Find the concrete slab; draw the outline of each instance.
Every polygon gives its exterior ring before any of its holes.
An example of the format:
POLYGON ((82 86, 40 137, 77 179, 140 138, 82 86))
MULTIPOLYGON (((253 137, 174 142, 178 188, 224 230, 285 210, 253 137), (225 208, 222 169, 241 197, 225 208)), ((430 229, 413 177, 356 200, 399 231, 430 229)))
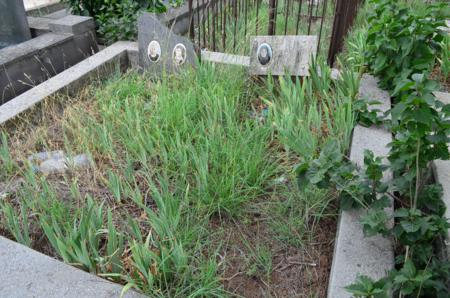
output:
POLYGON ((66 9, 61 9, 51 13, 45 15, 44 17, 50 19, 60 19, 66 16, 70 15, 70 13, 69 9, 68 9, 64 8, 66 9))
POLYGON ((4 125, 8 121, 31 108, 42 101, 46 98, 58 92, 75 90, 93 75, 102 75, 120 70, 125 70, 128 66, 128 50, 133 51, 137 51, 137 43, 131 42, 117 42, 83 61, 53 77, 41 84, 18 96, 6 103, 0 106, 0 125, 4 125))
MULTIPOLYGON (((387 272, 394 268, 394 253, 392 240, 381 236, 367 237, 364 236, 362 226, 360 222, 360 217, 364 214, 364 210, 352 210, 348 211, 341 211, 339 219, 332 267, 330 275, 330 280, 328 288, 328 298, 342 298, 353 297, 343 288, 355 282, 356 278, 359 274, 366 275, 375 279, 381 278, 387 275, 387 272)), ((350 160, 361 166, 364 164, 364 150, 372 150, 376 156, 387 156, 389 149, 387 146, 392 140, 392 136, 390 132, 381 127, 365 127, 358 125, 354 128, 351 149, 350 160)), ((381 107, 387 108, 390 104, 390 99, 385 93, 380 90, 376 90, 376 81, 372 76, 364 75, 361 82, 360 89, 360 95, 363 96, 368 94, 374 97, 370 99, 381 101, 382 103, 381 107)), ((392 178, 392 174, 387 172, 383 178, 384 180, 388 180, 392 178)), ((386 212, 393 214, 393 207, 386 209, 386 212)))
POLYGON ((49 47, 59 45, 69 40, 72 36, 60 34, 49 33, 32 39, 14 46, 8 47, 1 50, 0 61, 0 65, 7 65, 13 63, 18 60, 22 60, 26 56, 34 56, 39 52, 43 51, 49 47))
POLYGON ((59 33, 70 33, 76 35, 95 30, 95 24, 92 17, 69 15, 62 18, 56 20, 52 20, 49 24, 49 27, 52 32, 59 33))
POLYGON ((450 93, 446 92, 434 92, 434 94, 438 100, 439 100, 445 104, 450 104, 450 93))
POLYGON ((388 92, 379 88, 378 86, 377 79, 373 76, 368 74, 364 74, 361 79, 360 83, 359 92, 359 96, 361 99, 365 99, 369 101, 377 101, 381 104, 370 107, 376 109, 377 109, 384 113, 385 112, 391 109, 391 105, 390 96, 388 92))
MULTIPOLYGON (((2 297, 15 298, 33 298, 38 297, 55 298, 59 297, 72 298, 84 297, 89 298, 110 298, 115 297, 119 298, 123 287, 58 261, 17 243, 2 237, 0 237, 0 276, 0 292, 2 297)), ((146 296, 133 291, 129 291, 123 296, 130 298, 142 298, 146 296)))
POLYGON ((223 53, 218 52, 204 51, 205 50, 201 51, 201 60, 203 61, 207 61, 217 63, 236 65, 245 67, 249 67, 250 65, 250 57, 246 56, 241 56, 223 53))
POLYGON ((35 37, 50 32, 49 25, 50 20, 46 18, 40 17, 34 17, 31 16, 27 17, 32 36, 35 37))

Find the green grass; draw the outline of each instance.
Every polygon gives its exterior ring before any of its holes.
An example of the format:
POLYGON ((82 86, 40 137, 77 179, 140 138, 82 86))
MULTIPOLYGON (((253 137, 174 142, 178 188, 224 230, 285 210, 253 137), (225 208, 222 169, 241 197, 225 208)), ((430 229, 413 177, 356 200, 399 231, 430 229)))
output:
MULTIPOLYGON (((223 240, 216 241, 210 228, 211 218, 229 217, 244 222, 249 208, 258 208, 267 215, 269 225, 279 241, 297 247, 307 245, 321 219, 330 215, 327 209, 333 197, 326 192, 298 190, 293 180, 295 164, 300 160, 315 158, 325 140, 331 138, 338 139, 345 151, 353 125, 352 104, 358 84, 356 75, 344 73, 342 79, 332 83, 329 69, 321 64, 321 76, 314 74, 302 83, 285 78, 261 84, 248 79, 243 69, 201 64, 194 70, 186 70, 175 76, 167 76, 155 82, 134 72, 114 78, 86 93, 56 121, 54 115, 46 117, 47 122, 38 128, 26 147, 20 133, 3 137, 0 163, 9 169, 8 175, 1 175, 2 182, 17 176, 24 177, 26 184, 16 193, 8 194, 0 207, 1 227, 20 242, 33 247, 43 235, 56 254, 66 262, 137 289, 153 297, 221 297, 227 295, 220 279, 222 269, 218 259, 219 250, 224 244, 223 240), (63 179, 34 173, 28 164, 17 166, 15 162, 26 154, 42 149, 61 149, 73 154, 87 152, 96 163, 93 169, 66 175, 63 179), (269 108, 266 116, 262 110, 263 119, 248 116, 257 101, 269 108), (60 127, 58 139, 47 139, 48 130, 56 124, 60 127), (273 186, 273 181, 282 175, 288 176, 288 186, 273 186), (270 198, 257 207, 262 198, 270 198)), ((248 274, 269 280, 272 269, 272 253, 266 245, 248 240, 248 274)))

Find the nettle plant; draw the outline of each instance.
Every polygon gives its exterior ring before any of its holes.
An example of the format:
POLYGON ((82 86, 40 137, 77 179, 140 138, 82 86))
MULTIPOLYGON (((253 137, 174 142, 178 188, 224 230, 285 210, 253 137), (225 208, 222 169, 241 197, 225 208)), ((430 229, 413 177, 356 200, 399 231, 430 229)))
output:
POLYGON ((432 93, 438 89, 438 83, 428 78, 443 48, 438 46, 444 38, 439 28, 448 16, 448 7, 435 3, 420 12, 414 12, 411 7, 386 0, 373 0, 374 9, 369 21, 369 36, 367 40, 367 59, 370 69, 390 92, 394 99, 395 106, 381 117, 379 111, 371 109, 363 100, 355 103, 358 120, 365 126, 385 124, 395 135, 388 157, 389 164, 384 164, 382 157, 375 157, 372 151, 365 151, 363 167, 359 167, 340 155, 339 144, 332 140, 325 145, 318 158, 297 166, 299 184, 313 184, 320 188, 335 187, 340 193, 340 200, 342 209, 361 208, 366 210, 360 221, 366 236, 381 235, 394 238, 401 252, 396 258, 396 269, 382 279, 376 281, 362 275, 346 289, 357 297, 388 297, 392 292, 402 297, 448 297, 448 289, 446 284, 450 277, 450 262, 439 259, 435 246, 436 240, 445 237, 450 225, 444 216, 445 206, 441 200, 442 186, 431 183, 431 162, 436 159, 449 160, 450 156, 447 144, 450 140, 448 133, 450 129, 450 105, 443 105, 432 93), (392 204, 394 199, 399 207, 389 216, 384 209, 392 204), (389 169, 393 174, 393 180, 383 181, 383 173, 389 169))
POLYGON ((403 79, 410 78, 412 74, 427 72, 431 70, 442 49, 442 44, 445 34, 437 28, 446 26, 445 21, 449 14, 448 3, 430 4, 427 8, 414 10, 409 5, 405 5, 398 1, 384 0, 372 0, 374 8, 368 18, 369 27, 367 38, 366 60, 370 69, 380 80, 382 87, 393 90, 403 79))

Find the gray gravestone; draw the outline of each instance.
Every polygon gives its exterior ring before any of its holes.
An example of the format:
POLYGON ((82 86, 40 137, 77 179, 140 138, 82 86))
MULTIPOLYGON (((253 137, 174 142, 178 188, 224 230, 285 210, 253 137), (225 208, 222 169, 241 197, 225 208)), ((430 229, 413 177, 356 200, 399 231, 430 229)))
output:
POLYGON ((309 76, 309 68, 312 58, 316 56, 318 39, 317 36, 258 36, 252 38, 250 62, 250 75, 281 75, 288 74, 294 76, 309 76))
POLYGON ((144 13, 139 17, 138 24, 139 61, 139 66, 143 69, 156 74, 160 74, 163 72, 173 72, 178 70, 183 67, 195 65, 197 58, 194 47, 190 40, 184 37, 177 35, 159 21, 154 14, 144 13))
POLYGON ((27 40, 31 39, 31 35, 23 2, 22 0, 0 0, 0 49, 8 46, 20 43, 27 40))

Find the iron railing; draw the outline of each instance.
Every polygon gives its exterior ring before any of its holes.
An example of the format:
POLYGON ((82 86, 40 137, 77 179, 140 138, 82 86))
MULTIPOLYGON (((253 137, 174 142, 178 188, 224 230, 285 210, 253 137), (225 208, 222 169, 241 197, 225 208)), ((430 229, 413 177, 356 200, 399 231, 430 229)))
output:
POLYGON ((318 35, 318 53, 332 64, 337 53, 341 50, 344 37, 357 13, 357 4, 362 0, 188 0, 190 25, 189 36, 198 49, 205 49, 222 52, 240 54, 248 54, 250 36, 255 35, 318 35))

